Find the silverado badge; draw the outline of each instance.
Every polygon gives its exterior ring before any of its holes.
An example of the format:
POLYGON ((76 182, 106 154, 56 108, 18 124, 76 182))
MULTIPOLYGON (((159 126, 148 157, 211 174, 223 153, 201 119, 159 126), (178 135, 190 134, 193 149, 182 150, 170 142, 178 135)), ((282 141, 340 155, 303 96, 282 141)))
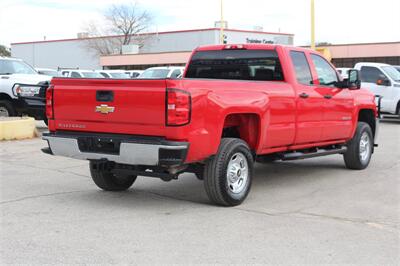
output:
POLYGON ((115 108, 116 107, 112 107, 105 104, 100 104, 102 105, 96 106, 95 111, 96 112, 98 112, 102 114, 106 114, 114 112, 115 108))

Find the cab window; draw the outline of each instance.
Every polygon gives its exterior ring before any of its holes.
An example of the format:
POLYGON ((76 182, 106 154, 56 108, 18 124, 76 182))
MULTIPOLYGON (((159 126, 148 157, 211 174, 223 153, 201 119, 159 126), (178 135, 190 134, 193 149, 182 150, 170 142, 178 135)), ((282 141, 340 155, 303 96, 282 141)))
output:
POLYGON ((284 81, 284 78, 282 69, 277 52, 274 50, 255 50, 225 49, 227 50, 203 51, 199 51, 194 54, 188 67, 185 78, 202 79, 220 79, 243 80, 266 81, 284 81))
POLYGON ((74 78, 81 78, 81 75, 77 72, 71 72, 71 77, 74 78))
POLYGON ((312 83, 312 77, 309 65, 307 61, 307 59, 304 53, 304 52, 295 51, 291 51, 290 54, 292 62, 296 75, 297 81, 302 84, 307 85, 311 85, 312 83))
POLYGON ((338 82, 338 78, 335 70, 324 58, 320 56, 315 54, 311 54, 311 58, 313 62, 317 72, 318 78, 320 85, 329 86, 334 86, 338 82))
POLYGON ((181 75, 181 70, 177 69, 173 71, 171 75, 171 79, 172 77, 173 79, 179 77, 177 76, 181 75))
POLYGON ((386 78, 386 77, 382 71, 375 67, 366 66, 362 66, 360 70, 361 81, 363 82, 370 83, 376 83, 378 79, 386 78))

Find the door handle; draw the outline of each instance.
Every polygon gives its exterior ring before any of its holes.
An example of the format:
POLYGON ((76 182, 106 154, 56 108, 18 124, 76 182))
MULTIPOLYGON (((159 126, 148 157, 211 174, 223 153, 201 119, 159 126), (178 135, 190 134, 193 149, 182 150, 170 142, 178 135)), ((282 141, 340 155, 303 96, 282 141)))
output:
POLYGON ((302 98, 307 98, 310 96, 308 94, 303 92, 303 94, 302 92, 299 96, 302 98))
POLYGON ((328 94, 323 96, 325 97, 323 98, 327 99, 331 99, 332 97, 333 96, 328 94))

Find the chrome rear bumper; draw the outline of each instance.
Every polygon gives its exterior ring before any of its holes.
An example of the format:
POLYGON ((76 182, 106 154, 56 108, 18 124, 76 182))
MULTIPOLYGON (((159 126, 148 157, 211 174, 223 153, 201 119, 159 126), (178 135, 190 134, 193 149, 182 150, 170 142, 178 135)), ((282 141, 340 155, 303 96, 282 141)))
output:
POLYGON ((82 151, 80 143, 78 141, 82 142, 81 136, 71 135, 64 135, 45 133, 42 138, 48 142, 50 152, 45 152, 57 156, 61 156, 84 160, 106 160, 122 164, 137 165, 150 165, 148 166, 163 165, 170 166, 183 164, 185 160, 189 145, 185 142, 171 142, 160 139, 154 139, 143 141, 143 138, 130 137, 125 139, 118 136, 114 140, 112 135, 107 135, 107 137, 99 136, 84 135, 84 138, 92 138, 96 141, 97 145, 101 145, 101 140, 107 139, 108 144, 118 142, 118 148, 114 154, 107 151, 102 152, 96 145, 96 150, 90 151, 82 151))

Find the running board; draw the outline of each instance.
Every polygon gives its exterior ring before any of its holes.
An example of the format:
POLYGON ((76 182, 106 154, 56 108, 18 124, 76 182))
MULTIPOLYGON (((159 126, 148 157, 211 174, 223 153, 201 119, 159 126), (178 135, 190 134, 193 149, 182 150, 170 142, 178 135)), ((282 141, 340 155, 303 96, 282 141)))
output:
POLYGON ((283 154, 281 160, 285 161, 290 160, 304 159, 316 157, 329 155, 336 154, 342 154, 346 152, 347 151, 347 147, 342 147, 338 149, 318 149, 317 151, 308 153, 300 152, 295 152, 283 154))

